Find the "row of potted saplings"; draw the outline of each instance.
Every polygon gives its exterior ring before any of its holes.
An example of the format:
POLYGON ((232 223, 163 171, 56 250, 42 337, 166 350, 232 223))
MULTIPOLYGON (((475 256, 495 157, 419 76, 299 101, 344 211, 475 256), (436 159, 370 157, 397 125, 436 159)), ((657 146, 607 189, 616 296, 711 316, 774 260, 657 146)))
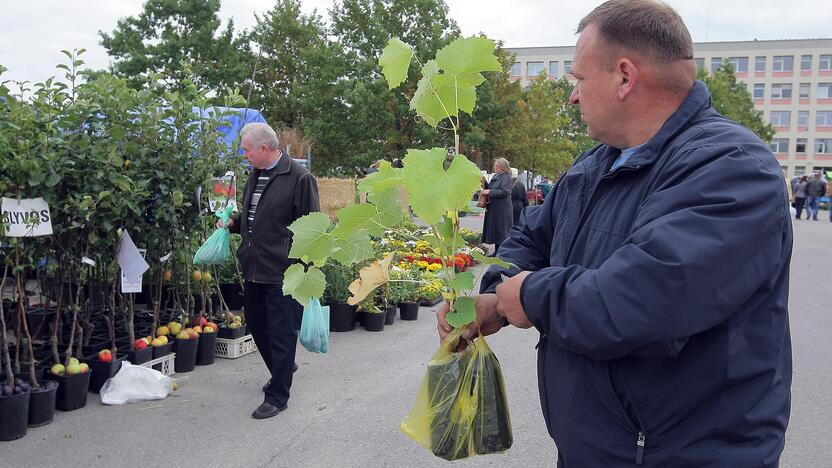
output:
POLYGON ((147 335, 129 342, 127 321, 123 317, 103 311, 94 317, 92 324, 106 327, 111 316, 114 320, 114 329, 119 331, 113 343, 118 349, 133 348, 126 352, 119 351, 117 357, 107 346, 107 336, 89 336, 84 346, 80 340, 73 345, 74 334, 69 331, 80 328, 76 318, 64 310, 60 329, 57 334, 62 345, 77 346, 76 356, 87 356, 86 363, 72 356, 65 364, 58 363, 49 367, 49 343, 41 341, 36 353, 32 337, 28 331, 48 330, 54 327, 57 314, 54 306, 33 316, 37 320, 32 320, 20 303, 18 319, 19 326, 13 327, 18 333, 14 353, 5 353, 10 347, 7 335, 6 311, 0 310, 0 339, 2 363, 0 373, 0 441, 15 440, 26 435, 27 427, 39 427, 52 422, 55 410, 70 411, 86 406, 88 391, 98 393, 108 379, 116 374, 125 359, 134 364, 152 363, 155 370, 162 370, 162 358, 175 352, 173 366, 176 373, 192 371, 196 365, 208 365, 214 363, 217 338, 236 339, 245 335, 246 328, 241 315, 228 313, 225 321, 210 321, 200 313, 187 327, 173 317, 181 313, 171 310, 160 311, 160 318, 165 315, 170 321, 165 325, 157 327, 153 335, 153 312, 137 310, 133 319, 134 336, 147 335), (28 380, 22 378, 20 370, 30 364, 21 358, 20 345, 28 347, 30 359, 39 364, 37 372, 33 364, 28 380), (18 375, 12 371, 11 354, 17 357, 14 368, 18 375))

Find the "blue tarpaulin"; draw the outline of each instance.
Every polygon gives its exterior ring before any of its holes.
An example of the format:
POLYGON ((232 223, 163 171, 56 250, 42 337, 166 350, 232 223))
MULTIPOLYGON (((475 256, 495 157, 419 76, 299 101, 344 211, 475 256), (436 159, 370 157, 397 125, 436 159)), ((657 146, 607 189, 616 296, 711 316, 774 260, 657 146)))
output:
POLYGON ((228 123, 218 128, 224 135, 224 140, 229 148, 233 147, 238 138, 239 133, 245 124, 255 122, 261 122, 266 123, 265 119, 259 111, 254 109, 217 107, 211 107, 204 109, 194 107, 193 112, 203 118, 212 115, 215 113, 226 113, 222 120, 228 123))

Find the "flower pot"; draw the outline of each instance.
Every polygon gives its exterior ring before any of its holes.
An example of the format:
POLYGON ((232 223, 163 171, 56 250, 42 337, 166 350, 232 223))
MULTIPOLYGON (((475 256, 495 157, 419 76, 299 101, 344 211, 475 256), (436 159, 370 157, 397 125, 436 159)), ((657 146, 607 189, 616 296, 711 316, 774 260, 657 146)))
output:
POLYGON ((419 308, 419 303, 413 302, 403 302, 398 304, 400 313, 401 320, 409 321, 413 321, 417 320, 418 316, 419 308))
POLYGON ((443 301, 443 297, 441 295, 437 297, 432 299, 424 299, 420 301, 420 305, 430 307, 434 306, 439 303, 443 301))
POLYGON ((87 402, 87 397, 89 386, 91 371, 74 375, 56 375, 48 371, 44 373, 44 379, 53 380, 59 383, 56 398, 56 409, 63 411, 71 411, 85 406, 87 402))
POLYGON ((395 307, 387 307, 382 309, 384 312, 385 316, 385 320, 384 324, 387 325, 393 325, 395 321, 396 314, 397 308, 395 307))
POLYGON ((0 396, 0 441, 6 441, 15 440, 25 436, 27 432, 30 392, 24 392, 15 395, 5 396, 0 396))
POLYGON ((386 317, 386 313, 382 312, 381 313, 365 312, 364 321, 364 326, 365 330, 374 332, 378 332, 383 331, 386 317))
POLYGON ((174 359, 174 369, 176 373, 181 373, 193 371, 195 367, 199 342, 199 338, 192 338, 188 339, 175 339, 175 349, 176 355, 174 359))
POLYGON ((360 310, 356 312, 356 323, 363 327, 365 323, 365 321, 366 315, 370 312, 364 311, 360 311, 360 310))
POLYGON ((41 380, 39 389, 32 389, 29 402, 28 427, 38 427, 46 425, 53 421, 56 404, 56 397, 59 384, 55 381, 49 380, 41 380))
POLYGON ((147 348, 141 350, 129 351, 127 354, 126 359, 132 364, 140 364, 149 361, 153 358, 153 347, 148 346, 147 348))
POLYGON ((353 306, 342 303, 335 303, 333 304, 329 304, 330 312, 330 331, 335 332, 343 332, 352 331, 355 327, 357 306, 353 306))
POLYGON ((216 346, 217 333, 203 333, 200 336, 197 350, 196 361, 196 365, 208 365, 213 364, 215 360, 216 346))
POLYGON ((98 393, 103 386, 107 379, 112 377, 121 369, 122 363, 126 358, 126 356, 115 358, 110 362, 100 361, 97 355, 87 357, 87 361, 92 372, 89 385, 89 392, 98 393))
POLYGON ((33 339, 42 338, 50 334, 50 324, 53 323, 56 315, 55 309, 43 310, 43 307, 26 311, 27 323, 28 329, 33 339))
POLYGON ((218 332, 218 338, 227 339, 238 339, 246 335, 246 325, 244 324, 240 327, 235 329, 229 328, 226 326, 220 326, 218 332))
POLYGON ((241 310, 244 304, 243 289, 238 283, 222 283, 220 286, 220 292, 228 308, 232 310, 241 310))

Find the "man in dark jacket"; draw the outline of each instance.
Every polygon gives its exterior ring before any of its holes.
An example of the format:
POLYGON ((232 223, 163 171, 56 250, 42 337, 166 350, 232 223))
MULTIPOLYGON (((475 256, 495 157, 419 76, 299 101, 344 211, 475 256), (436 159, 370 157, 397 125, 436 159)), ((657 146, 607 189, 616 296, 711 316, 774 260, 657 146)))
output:
MULTIPOLYGON (((813 177, 809 179, 807 188, 808 200, 808 211, 807 215, 811 214, 813 220, 818 220, 817 214, 818 216, 820 198, 826 195, 826 182, 824 178, 822 178, 821 174, 816 172, 813 177)), ((832 220, 832 214, 830 214, 830 220, 832 220)))
POLYGON ((511 197, 512 182, 509 174, 510 168, 508 161, 503 158, 498 158, 494 164, 494 174, 487 186, 481 193, 487 197, 488 201, 483 226, 482 242, 486 244, 494 244, 496 252, 500 245, 507 236, 512 227, 513 211, 511 197))
POLYGON ((513 168, 511 169, 512 179, 512 189, 511 196, 513 212, 513 226, 519 225, 520 221, 521 215, 525 207, 529 206, 528 196, 525 185, 517 179, 518 173, 517 169, 513 168))
POLYGON ((264 388, 265 400, 251 415, 257 419, 272 417, 287 408, 293 374, 297 339, 302 315, 302 305, 282 293, 283 278, 285 271, 291 263, 288 256, 291 246, 291 233, 287 228, 293 221, 311 212, 320 210, 316 180, 312 174, 278 149, 279 142, 273 129, 264 123, 249 123, 241 130, 244 156, 254 168, 245 186, 242 213, 231 219, 230 231, 242 233, 242 241, 237 254, 241 263, 245 280, 244 309, 247 323, 260 353, 272 377, 264 388))
MULTIPOLYGON (((705 83, 695 80, 692 41, 679 15, 667 5, 649 0, 613 0, 601 5, 581 21, 572 72, 577 80, 570 102, 580 107, 590 137, 602 144, 580 155, 539 209, 531 210, 503 243, 498 256, 516 265, 509 271, 492 268, 484 277, 477 301, 477 320, 484 335, 497 332, 507 322, 521 328, 535 327, 539 331, 538 372, 541 405, 548 430, 558 448, 558 467, 611 467, 641 465, 664 467, 776 467, 783 448, 790 407, 791 353, 787 306, 792 234, 786 184, 774 155, 756 135, 713 110, 705 83)), ((438 314, 440 337, 450 332, 443 307, 438 314)), ((462 335, 469 340, 475 336, 473 324, 462 335)))

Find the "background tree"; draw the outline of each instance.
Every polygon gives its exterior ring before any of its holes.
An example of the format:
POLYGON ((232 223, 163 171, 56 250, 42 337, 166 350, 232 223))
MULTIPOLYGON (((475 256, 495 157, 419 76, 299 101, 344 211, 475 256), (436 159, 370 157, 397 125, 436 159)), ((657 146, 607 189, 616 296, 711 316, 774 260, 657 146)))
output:
POLYGON ((704 81, 710 92, 714 108, 723 115, 748 128, 765 142, 769 144, 775 133, 774 128, 762 118, 763 113, 755 108, 751 95, 745 83, 737 82, 732 65, 726 61, 713 74, 709 74, 706 69, 700 69, 698 73, 698 79, 704 81))
POLYGON ((249 48, 241 37, 234 37, 233 21, 229 20, 223 29, 218 14, 221 0, 147 0, 139 17, 127 17, 118 21, 116 29, 110 33, 99 32, 102 45, 115 60, 111 68, 113 73, 128 80, 132 88, 140 88, 150 74, 160 74, 168 88, 181 90, 187 76, 182 63, 189 63, 194 75, 194 80, 200 88, 216 91, 242 83, 248 75, 248 69, 244 65, 249 48))

